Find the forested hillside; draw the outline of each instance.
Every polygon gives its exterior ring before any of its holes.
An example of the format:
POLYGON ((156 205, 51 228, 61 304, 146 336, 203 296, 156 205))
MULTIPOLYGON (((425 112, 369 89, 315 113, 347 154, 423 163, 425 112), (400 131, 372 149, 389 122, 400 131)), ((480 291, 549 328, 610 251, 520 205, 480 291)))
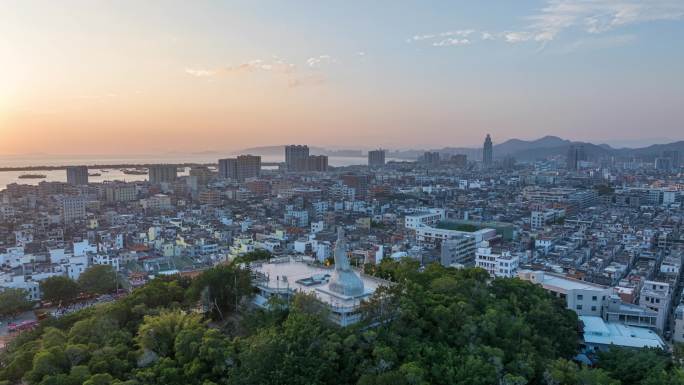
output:
POLYGON ((206 272, 194 280, 175 278, 157 279, 115 303, 105 304, 60 318, 47 320, 37 330, 20 335, 0 358, 0 382, 51 385, 150 384, 169 385, 202 384, 465 384, 684 384, 684 374, 666 353, 655 351, 629 351, 616 349, 601 357, 600 368, 586 369, 570 361, 576 353, 579 337, 577 316, 542 289, 516 279, 490 280, 485 272, 477 269, 455 270, 432 265, 421 271, 414 261, 385 262, 374 272, 397 283, 379 294, 364 307, 365 322, 343 329, 326 322, 326 314, 313 299, 299 294, 290 300, 288 311, 285 303, 273 303, 274 311, 249 310, 249 272, 234 266, 220 266, 206 272), (199 304, 218 304, 206 313, 196 312, 199 304))

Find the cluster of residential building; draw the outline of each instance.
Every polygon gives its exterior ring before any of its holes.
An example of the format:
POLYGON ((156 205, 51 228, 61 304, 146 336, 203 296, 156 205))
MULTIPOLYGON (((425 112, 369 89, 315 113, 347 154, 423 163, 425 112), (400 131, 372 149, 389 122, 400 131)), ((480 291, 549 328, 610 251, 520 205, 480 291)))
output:
POLYGON ((111 264, 131 288, 156 275, 189 272, 224 263, 255 250, 266 250, 276 258, 252 264, 259 292, 256 303, 266 307, 269 298, 304 291, 315 295, 332 309, 336 322, 347 325, 358 320, 358 305, 380 285, 389 283, 361 274, 361 267, 388 259, 412 258, 424 264, 437 263, 453 268, 480 267, 494 278, 520 278, 537 284, 561 299, 584 320, 594 349, 606 341, 639 344, 610 337, 625 333, 665 340, 684 341, 684 305, 680 305, 682 260, 684 253, 683 209, 684 179, 679 168, 638 167, 639 160, 589 159, 577 148, 569 160, 551 159, 519 163, 509 157, 496 160, 490 137, 485 142, 482 160, 472 161, 462 154, 426 153, 417 161, 387 161, 385 149, 368 152, 368 165, 332 167, 324 155, 312 155, 306 145, 285 146, 284 163, 265 167, 258 156, 246 154, 220 160, 214 165, 198 165, 179 175, 176 165, 150 166, 148 181, 87 183, 87 167, 69 168, 67 183, 42 182, 36 186, 12 184, 0 193, 0 287, 24 288, 32 300, 40 300, 40 280, 61 274, 75 279, 92 264, 111 264), (337 283, 341 277, 352 286, 359 284, 350 275, 360 278, 363 290, 351 295, 337 283))

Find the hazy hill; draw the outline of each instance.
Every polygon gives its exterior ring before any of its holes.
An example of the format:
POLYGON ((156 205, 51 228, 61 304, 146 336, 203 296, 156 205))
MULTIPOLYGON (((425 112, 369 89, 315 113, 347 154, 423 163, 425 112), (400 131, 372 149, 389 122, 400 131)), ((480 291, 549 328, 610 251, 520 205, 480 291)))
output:
MULTIPOLYGON (((595 144, 587 142, 572 141, 555 136, 546 136, 533 140, 511 139, 494 145, 494 159, 500 159, 508 156, 512 156, 521 161, 531 161, 566 155, 570 146, 575 145, 582 145, 589 159, 594 159, 606 156, 652 158, 659 156, 665 151, 674 150, 681 151, 684 157, 684 141, 661 144, 657 144, 639 148, 614 148, 606 144, 595 144)), ((477 160, 482 158, 482 148, 462 147, 444 147, 430 150, 439 152, 444 155, 463 154, 467 155, 469 159, 477 160)), ((284 156, 284 145, 247 148, 235 153, 244 154, 250 154, 266 156, 284 156)), ((366 151, 358 150, 328 150, 324 148, 310 146, 311 154, 326 154, 332 156, 365 156, 366 151)), ((422 149, 412 149, 410 150, 397 150, 388 152, 388 158, 418 159, 426 150, 422 149)))
MULTIPOLYGON (((572 141, 554 136, 547 136, 534 140, 511 139, 499 144, 494 144, 494 158, 500 159, 510 155, 521 161, 529 161, 558 156, 565 156, 571 145, 582 145, 588 157, 592 159, 606 156, 651 158, 662 155, 663 151, 675 150, 684 153, 684 141, 662 144, 657 144, 639 148, 626 148, 616 149, 606 144, 595 144, 587 142, 572 141)), ((465 154, 471 159, 480 159, 482 155, 482 148, 464 148, 447 147, 433 150, 445 154, 465 154)), ((410 151, 411 155, 420 156, 420 151, 410 151)))

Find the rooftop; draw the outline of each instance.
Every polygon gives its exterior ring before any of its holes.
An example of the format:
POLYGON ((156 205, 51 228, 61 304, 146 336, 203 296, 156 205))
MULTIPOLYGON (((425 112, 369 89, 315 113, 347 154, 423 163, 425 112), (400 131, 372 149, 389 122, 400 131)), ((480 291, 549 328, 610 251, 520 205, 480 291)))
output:
POLYGON ((589 316, 579 316, 580 319, 584 325, 584 339, 586 343, 605 345, 613 345, 636 348, 650 347, 655 348, 663 348, 665 345, 661 338, 652 330, 645 328, 629 326, 619 323, 605 322, 601 317, 589 316))
POLYGON ((521 271, 519 275, 522 276, 535 274, 535 279, 527 279, 533 282, 541 284, 545 286, 550 286, 567 291, 574 290, 605 290, 609 287, 575 279, 552 273, 543 271, 528 271, 521 271))

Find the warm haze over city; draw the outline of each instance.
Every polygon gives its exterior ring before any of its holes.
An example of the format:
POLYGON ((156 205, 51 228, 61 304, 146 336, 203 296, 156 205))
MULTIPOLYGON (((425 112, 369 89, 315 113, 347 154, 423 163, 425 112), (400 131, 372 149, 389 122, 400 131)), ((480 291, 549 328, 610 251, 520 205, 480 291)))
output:
POLYGON ((533 139, 550 134, 573 140, 632 146, 682 139, 684 84, 682 69, 684 62, 684 3, 680 0, 425 1, 326 2, 322 1, 6 1, 0 2, 0 155, 41 153, 74 154, 136 154, 167 151, 221 151, 301 141, 326 147, 430 148, 479 145, 484 131, 501 141, 510 138, 533 139))
POLYGON ((0 385, 684 385, 684 0, 478 0, 465 1, 343 0, 0 0, 0 385))

